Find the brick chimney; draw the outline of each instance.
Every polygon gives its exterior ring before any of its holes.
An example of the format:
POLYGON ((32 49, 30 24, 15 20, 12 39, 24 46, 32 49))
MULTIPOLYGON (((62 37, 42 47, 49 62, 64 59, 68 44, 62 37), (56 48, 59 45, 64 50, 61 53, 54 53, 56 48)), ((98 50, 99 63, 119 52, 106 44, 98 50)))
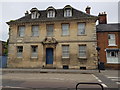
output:
POLYGON ((90 14, 90 11, 91 7, 87 6, 85 10, 87 14, 90 14))
POLYGON ((107 24, 107 14, 104 12, 100 13, 99 12, 98 18, 99 16, 98 22, 99 20, 99 24, 107 24))

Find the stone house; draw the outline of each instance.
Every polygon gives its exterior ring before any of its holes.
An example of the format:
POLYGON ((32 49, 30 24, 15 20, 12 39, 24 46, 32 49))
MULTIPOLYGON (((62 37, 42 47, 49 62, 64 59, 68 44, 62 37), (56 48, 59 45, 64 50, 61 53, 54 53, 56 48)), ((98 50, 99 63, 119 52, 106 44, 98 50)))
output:
POLYGON ((99 14, 99 19, 100 17, 99 21, 99 25, 96 26, 97 33, 97 37, 98 47, 100 47, 100 52, 99 57, 100 55, 100 61, 103 62, 104 62, 106 68, 113 69, 119 69, 120 67, 120 23, 108 24, 107 23, 107 14, 103 13, 101 14, 99 14))
POLYGON ((79 10, 77 10, 69 5, 66 5, 64 8, 60 9, 55 9, 55 8, 51 6, 49 7, 45 10, 39 10, 36 8, 31 8, 30 13, 27 11, 24 16, 16 20, 13 20, 7 23, 9 26, 10 31, 9 34, 9 44, 8 63, 8 67, 13 68, 61 68, 80 69, 96 69, 97 67, 97 53, 96 49, 97 45, 96 34, 96 20, 99 18, 96 16, 90 15, 90 7, 86 7, 86 12, 83 12, 79 10))

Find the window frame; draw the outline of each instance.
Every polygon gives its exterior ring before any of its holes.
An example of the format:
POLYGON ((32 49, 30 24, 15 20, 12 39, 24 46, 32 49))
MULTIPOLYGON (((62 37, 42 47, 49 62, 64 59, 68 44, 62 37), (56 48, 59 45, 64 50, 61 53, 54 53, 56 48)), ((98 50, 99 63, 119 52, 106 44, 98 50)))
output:
POLYGON ((22 26, 18 26, 18 31, 17 29, 18 33, 18 37, 24 37, 25 35, 25 25, 20 25, 22 26), (19 28, 24 27, 24 30, 19 28), (24 31, 21 31, 22 30, 24 31), (21 32, 22 32, 22 33, 21 34, 21 32), (23 34, 23 35, 22 36, 22 34, 23 34))
POLYGON ((32 25, 31 28, 31 36, 34 37, 39 37, 39 25, 32 25), (33 27, 37 26, 38 27, 38 31, 34 31, 33 28, 33 27), (34 34, 37 32, 37 35, 34 34))
POLYGON ((62 34, 60 35, 65 36, 69 36, 70 30, 70 24, 68 23, 63 23, 61 24, 62 34), (63 25, 68 25, 68 30, 63 30, 63 25), (64 32, 67 32, 67 34, 64 34, 64 32))
POLYGON ((53 37, 54 36, 54 24, 47 24, 46 27, 46 33, 47 31, 46 36, 49 37, 53 37), (53 27, 52 32, 50 31, 48 30, 51 30, 47 28, 50 26, 52 26, 53 27), (49 35, 47 34, 52 33, 49 35))
POLYGON ((78 58, 87 58, 87 45, 78 45, 78 58), (81 50, 80 47, 83 46, 86 48, 84 50, 80 51, 81 50), (82 56, 80 55, 81 51, 83 55, 84 53, 84 56, 82 56))
POLYGON ((62 45, 62 58, 70 58, 70 49, 69 45, 62 45), (67 47, 67 49, 65 51, 64 48, 65 48, 67 47))
POLYGON ((47 14, 47 18, 54 18, 55 16, 55 11, 53 10, 48 10, 47 14))
POLYGON ((31 45, 31 58, 37 58, 38 56, 38 45, 31 45), (37 50, 34 52, 33 53, 33 48, 37 50))
POLYGON ((72 9, 70 8, 68 8, 64 10, 64 17, 72 17, 72 9))
POLYGON ((17 58, 22 58, 23 57, 23 46, 17 46, 17 58), (22 49, 20 50, 20 49, 22 49), (22 51, 21 50, 22 50, 22 51))
POLYGON ((77 34, 80 35, 85 35, 86 33, 86 23, 84 22, 78 22, 77 25, 77 34), (78 25, 83 24, 84 25, 84 29, 79 28, 80 26, 78 25), (82 32, 84 33, 79 33, 82 32))
POLYGON ((108 46, 116 46, 116 39, 115 34, 111 34, 113 33, 109 34, 108 35, 108 46), (111 37, 115 37, 113 38, 111 40, 111 37), (112 43, 111 44, 111 42, 112 42, 112 43), (113 44, 113 42, 114 42, 114 43, 113 44))

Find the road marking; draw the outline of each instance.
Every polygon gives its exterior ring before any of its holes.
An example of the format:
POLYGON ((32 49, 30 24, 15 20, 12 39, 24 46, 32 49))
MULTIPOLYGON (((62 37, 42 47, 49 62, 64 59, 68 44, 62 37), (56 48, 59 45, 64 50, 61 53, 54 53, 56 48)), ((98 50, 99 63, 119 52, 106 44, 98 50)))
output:
POLYGON ((100 79, 93 74, 92 74, 94 78, 98 80, 98 82, 102 82, 100 79))
POLYGON ((118 84, 120 84, 120 82, 115 82, 118 84))
POLYGON ((95 77, 98 81, 99 83, 100 81, 101 85, 106 88, 107 87, 109 86, 105 85, 107 84, 101 83, 102 81, 97 77, 93 74, 92 73, 93 77, 95 77))
POLYGON ((104 87, 106 87, 108 86, 104 84, 104 83, 100 84, 104 87))
POLYGON ((19 87, 7 86, 1 86, 4 88, 26 88, 24 87, 19 87))
POLYGON ((120 77, 107 77, 110 78, 120 78, 120 77))

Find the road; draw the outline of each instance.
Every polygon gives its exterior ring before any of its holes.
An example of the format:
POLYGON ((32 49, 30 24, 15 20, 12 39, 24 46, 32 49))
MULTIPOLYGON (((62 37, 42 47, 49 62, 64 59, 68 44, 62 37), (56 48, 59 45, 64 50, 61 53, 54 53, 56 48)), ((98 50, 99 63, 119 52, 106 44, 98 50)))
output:
MULTIPOLYGON (((101 83, 106 90, 111 90, 111 87, 114 90, 119 90, 118 88, 120 84, 115 82, 116 79, 118 83, 119 81, 119 77, 117 75, 118 75, 117 72, 111 73, 113 72, 101 72, 103 73, 99 73, 87 74, 88 73, 82 74, 65 73, 3 73, 2 78, 2 86, 4 89, 1 90, 8 90, 7 88, 13 88, 11 89, 9 89, 10 90, 21 90, 22 87, 26 89, 22 89, 22 90, 75 90, 75 87, 77 83, 82 82, 88 82, 101 83), (110 78, 114 77, 115 79, 113 80, 110 78), (118 79, 116 78, 118 77, 118 79), (16 89, 12 89, 14 88, 16 89)), ((100 86, 96 85, 79 85, 79 88, 92 88, 91 90, 95 90, 93 88, 97 89, 98 90, 102 90, 97 88, 100 88, 100 86)))

